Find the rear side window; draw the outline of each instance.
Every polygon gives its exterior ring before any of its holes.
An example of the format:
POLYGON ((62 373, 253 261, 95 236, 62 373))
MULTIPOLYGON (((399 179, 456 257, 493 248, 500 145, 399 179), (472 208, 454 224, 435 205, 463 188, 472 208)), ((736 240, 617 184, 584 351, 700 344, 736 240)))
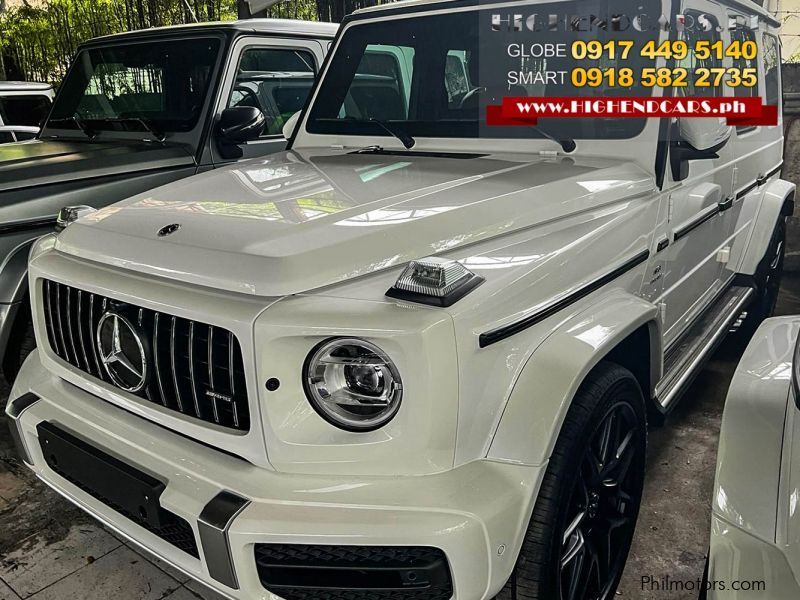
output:
MULTIPOLYGON (((743 44, 746 42, 756 42, 755 32, 749 29, 737 28, 731 32, 731 41, 743 44)), ((733 59, 733 66, 738 69, 743 73, 748 69, 757 73, 757 66, 758 57, 752 59, 748 59, 742 56, 733 59)), ((754 87, 736 86, 734 92, 736 97, 750 97, 758 95, 758 86, 754 87)))
POLYGON ((761 53, 764 58, 765 103, 769 105, 775 105, 780 106, 782 102, 780 67, 781 62, 780 47, 778 40, 775 36, 766 33, 763 38, 761 53))
POLYGON ((678 66, 685 68, 689 74, 687 81, 688 85, 685 89, 686 96, 711 96, 718 97, 724 95, 723 83, 714 87, 715 78, 714 73, 724 65, 713 52, 708 58, 699 58, 695 51, 699 42, 711 45, 720 41, 719 26, 718 20, 713 16, 695 11, 686 11, 686 15, 691 17, 696 26, 683 32, 683 40, 688 44, 689 52, 686 58, 678 62, 678 66), (694 86, 699 74, 697 69, 703 69, 706 74, 711 70, 712 76, 699 78, 711 84, 707 86, 694 86))
POLYGON ((286 120, 303 107, 314 82, 316 71, 315 59, 310 51, 298 49, 278 48, 249 48, 244 51, 241 57, 228 107, 247 106, 258 108, 265 114, 267 121, 264 132, 264 136, 279 135, 286 120))
POLYGON ((29 126, 38 127, 41 123, 48 115, 51 104, 49 97, 42 95, 16 95, 12 96, 0 97, 0 115, 5 125, 24 126, 29 126))
POLYGON ((9 131, 0 131, 0 144, 9 143, 14 142, 15 140, 13 134, 9 131))

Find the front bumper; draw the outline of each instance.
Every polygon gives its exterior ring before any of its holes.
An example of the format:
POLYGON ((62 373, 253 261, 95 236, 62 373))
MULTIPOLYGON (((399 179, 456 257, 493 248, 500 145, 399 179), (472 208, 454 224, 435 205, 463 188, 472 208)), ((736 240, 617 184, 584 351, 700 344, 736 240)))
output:
POLYGON ((14 386, 8 411, 36 475, 71 501, 155 555, 230 598, 275 598, 263 586, 254 556, 256 544, 288 544, 362 546, 424 546, 443 550, 452 577, 453 597, 459 600, 492 598, 511 574, 544 469, 480 460, 443 473, 413 477, 358 477, 298 475, 274 472, 193 441, 129 413, 45 372, 35 351, 26 362, 14 386), (49 422, 167 484, 159 500, 162 507, 187 522, 197 542, 199 558, 191 556, 113 509, 55 472, 46 462, 38 441, 37 425, 49 422), (244 500, 215 525, 213 510, 225 494, 244 500), (40 399, 14 414, 14 400, 31 393, 40 399), (233 578, 225 578, 226 559, 233 578))

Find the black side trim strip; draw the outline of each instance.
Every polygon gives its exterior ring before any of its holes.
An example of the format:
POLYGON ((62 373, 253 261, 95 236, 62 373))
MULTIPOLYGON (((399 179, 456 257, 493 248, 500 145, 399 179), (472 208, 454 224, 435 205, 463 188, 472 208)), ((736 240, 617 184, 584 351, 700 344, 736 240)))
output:
POLYGON ((0 225, 0 235, 7 234, 31 231, 47 227, 55 227, 58 218, 55 215, 51 217, 46 217, 30 220, 24 220, 1 224, 0 225))
POLYGON ((710 211, 702 215, 675 232, 674 236, 674 241, 677 241, 704 223, 710 220, 719 214, 720 210, 719 205, 715 206, 713 211, 710 211))
POLYGON ((760 181, 759 185, 763 185, 765 183, 775 175, 781 172, 785 162, 781 161, 778 166, 774 168, 761 178, 756 181, 760 181))
POLYGON ((737 192, 736 196, 736 200, 738 200, 749 194, 752 190, 765 184, 775 175, 781 172, 785 163, 782 160, 779 164, 765 175, 761 175, 753 182, 749 184, 744 188, 737 192))
POLYGON ((718 204, 719 212, 724 212, 728 210, 733 207, 734 203, 734 199, 731 195, 718 204))
POLYGON ((736 193, 736 200, 739 200, 748 194, 759 185, 758 181, 754 181, 746 187, 736 193))
POLYGON ((521 320, 479 335, 479 346, 483 348, 503 340, 531 327, 582 299, 646 261, 650 255, 650 250, 644 250, 627 261, 619 267, 582 287, 574 292, 521 320))
POLYGON ((660 240, 657 245, 657 252, 661 252, 669 246, 670 242, 668 238, 663 238, 665 239, 660 240))

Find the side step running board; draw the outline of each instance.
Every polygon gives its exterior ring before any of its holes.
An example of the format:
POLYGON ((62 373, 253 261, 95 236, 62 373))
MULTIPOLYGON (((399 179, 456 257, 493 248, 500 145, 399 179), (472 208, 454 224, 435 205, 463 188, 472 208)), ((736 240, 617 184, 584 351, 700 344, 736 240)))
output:
POLYGON ((716 302, 706 310, 669 350, 665 356, 664 376, 655 389, 658 402, 665 413, 669 411, 697 374, 751 300, 754 291, 752 287, 732 286, 718 298, 716 302))

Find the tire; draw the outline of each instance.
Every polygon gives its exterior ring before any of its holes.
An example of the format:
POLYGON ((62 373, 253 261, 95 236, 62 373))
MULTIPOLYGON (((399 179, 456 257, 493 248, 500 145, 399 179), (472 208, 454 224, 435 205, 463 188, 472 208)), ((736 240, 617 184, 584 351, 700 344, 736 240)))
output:
POLYGON ((8 344, 3 359, 2 368, 4 377, 9 385, 14 382, 25 359, 36 347, 36 342, 34 334, 31 314, 28 308, 28 303, 24 302, 17 316, 12 328, 8 344))
POLYGON ((630 548, 640 505, 644 478, 647 431, 646 410, 640 386, 631 372, 613 363, 602 362, 590 374, 579 389, 568 412, 545 474, 512 576, 494 600, 607 600, 614 597, 630 548))
POLYGON ((751 333, 755 331, 762 322, 774 314, 782 280, 786 242, 786 218, 781 215, 771 237, 765 256, 759 264, 754 277, 756 286, 756 296, 748 308, 747 315, 742 327, 743 332, 751 333))

